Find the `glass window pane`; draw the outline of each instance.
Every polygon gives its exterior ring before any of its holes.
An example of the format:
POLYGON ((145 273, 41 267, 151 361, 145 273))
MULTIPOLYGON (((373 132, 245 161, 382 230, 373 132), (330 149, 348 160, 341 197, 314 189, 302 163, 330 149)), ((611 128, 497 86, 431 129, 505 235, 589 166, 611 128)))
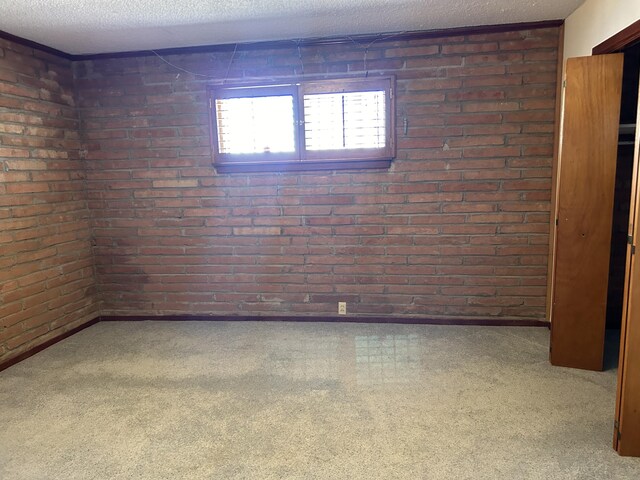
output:
POLYGON ((295 143, 293 95, 233 98, 216 99, 216 110, 219 152, 225 154, 251 154, 271 152, 295 152, 295 143))

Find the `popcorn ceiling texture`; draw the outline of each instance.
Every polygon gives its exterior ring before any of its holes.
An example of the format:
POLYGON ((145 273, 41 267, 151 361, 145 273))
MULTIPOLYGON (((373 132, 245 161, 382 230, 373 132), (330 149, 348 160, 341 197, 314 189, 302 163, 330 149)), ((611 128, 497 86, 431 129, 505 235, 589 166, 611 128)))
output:
POLYGON ((74 54, 84 54, 269 40, 304 38, 324 36, 437 29, 476 25, 484 25, 564 19, 582 4, 583 0, 380 0, 269 0, 265 1, 193 0, 184 1, 166 0, 114 0, 86 3, 85 9, 78 2, 65 0, 12 0, 3 2, 0 20, 0 30, 74 54))

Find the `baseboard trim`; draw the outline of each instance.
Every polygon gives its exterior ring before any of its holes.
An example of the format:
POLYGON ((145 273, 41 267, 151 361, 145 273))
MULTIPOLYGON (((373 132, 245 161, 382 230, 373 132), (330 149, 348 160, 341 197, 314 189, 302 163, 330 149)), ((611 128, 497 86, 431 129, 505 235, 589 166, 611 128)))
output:
POLYGON ((528 320, 485 318, 442 318, 418 317, 354 316, 251 316, 229 315, 108 315, 97 317, 77 327, 61 333, 57 336, 14 357, 0 363, 0 372, 18 363, 75 334, 100 322, 149 321, 197 321, 220 322, 245 322, 254 321, 317 323, 321 322, 336 323, 359 323, 429 325, 470 326, 536 327, 550 328, 550 323, 542 320, 528 320))
POLYGON ((107 315, 100 317, 100 321, 107 322, 132 321, 183 321, 240 322, 253 321, 290 322, 314 322, 347 323, 404 324, 466 326, 504 326, 543 327, 549 328, 549 323, 545 321, 528 319, 524 320, 512 319, 484 318, 448 318, 414 317, 372 316, 252 316, 230 315, 135 315, 131 316, 123 315, 107 315))
POLYGON ((79 332, 96 324, 100 321, 100 317, 97 317, 81 325, 69 330, 65 331, 41 344, 38 345, 22 353, 3 362, 0 362, 0 372, 14 365, 23 361, 32 356, 69 337, 79 332))

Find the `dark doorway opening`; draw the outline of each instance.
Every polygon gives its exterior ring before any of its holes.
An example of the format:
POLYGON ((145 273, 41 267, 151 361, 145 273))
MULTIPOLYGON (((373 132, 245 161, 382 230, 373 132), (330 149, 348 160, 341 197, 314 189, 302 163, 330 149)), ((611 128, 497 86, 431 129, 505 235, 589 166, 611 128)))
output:
POLYGON ((624 63, 619 137, 611 243, 610 263, 607 302, 607 312, 604 368, 609 369, 617 367, 623 306, 630 206, 632 184, 635 134, 640 76, 640 42, 623 49, 624 63))

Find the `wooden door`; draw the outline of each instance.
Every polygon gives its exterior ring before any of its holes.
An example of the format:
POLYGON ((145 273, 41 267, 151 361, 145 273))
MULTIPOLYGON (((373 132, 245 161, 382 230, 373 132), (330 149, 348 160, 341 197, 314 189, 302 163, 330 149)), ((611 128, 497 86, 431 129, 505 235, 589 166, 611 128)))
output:
MULTIPOLYGON (((636 246, 640 232, 640 191, 638 185, 640 154, 640 129, 636 127, 631 203, 629 225, 629 242, 627 248, 627 263, 621 332, 616 409, 614 428, 614 448, 622 455, 640 456, 640 265, 636 258, 636 246)), ((637 118, 640 120, 640 104, 637 118)))
POLYGON ((606 306, 619 120, 622 82, 623 54, 615 54, 568 59, 566 65, 563 111, 560 142, 556 221, 556 249, 553 285, 553 301, 551 319, 551 341, 550 360, 554 365, 595 370, 602 370, 606 316, 606 306))

